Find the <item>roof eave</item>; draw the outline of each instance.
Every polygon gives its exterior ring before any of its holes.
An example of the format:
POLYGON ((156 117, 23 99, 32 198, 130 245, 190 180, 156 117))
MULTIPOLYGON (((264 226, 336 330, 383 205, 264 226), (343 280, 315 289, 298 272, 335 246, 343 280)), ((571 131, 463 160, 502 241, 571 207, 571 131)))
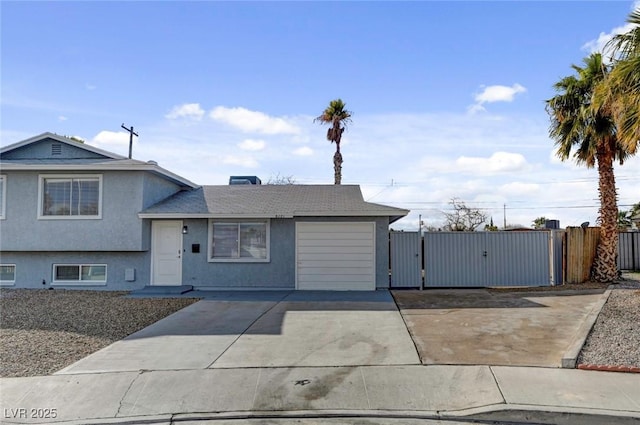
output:
POLYGON ((190 218, 207 218, 230 219, 289 219, 297 217, 389 217, 390 222, 394 222, 407 215, 409 210, 399 210, 397 214, 392 214, 373 211, 360 211, 342 212, 336 211, 324 212, 316 211, 285 213, 271 213, 267 214, 263 213, 195 213, 163 212, 156 213, 150 212, 142 212, 137 215, 142 219, 167 219, 190 218))
POLYGON ((174 181, 180 185, 195 188, 200 186, 163 168, 152 164, 110 164, 106 163, 90 164, 26 164, 12 163, 8 162, 1 162, 2 170, 7 171, 147 171, 157 174, 174 181))

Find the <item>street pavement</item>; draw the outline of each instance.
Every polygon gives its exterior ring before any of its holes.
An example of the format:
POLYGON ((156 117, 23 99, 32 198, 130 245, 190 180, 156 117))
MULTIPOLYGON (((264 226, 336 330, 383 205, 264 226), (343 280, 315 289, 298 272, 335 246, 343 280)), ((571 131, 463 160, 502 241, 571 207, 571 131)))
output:
POLYGON ((268 424, 325 424, 468 423, 472 421, 498 421, 502 423, 615 424, 640 423, 640 374, 539 367, 480 365, 423 365, 391 293, 381 291, 369 293, 336 293, 290 292, 263 294, 218 294, 188 307, 127 338, 101 350, 51 376, 0 379, 0 419, 1 423, 144 424, 268 424))

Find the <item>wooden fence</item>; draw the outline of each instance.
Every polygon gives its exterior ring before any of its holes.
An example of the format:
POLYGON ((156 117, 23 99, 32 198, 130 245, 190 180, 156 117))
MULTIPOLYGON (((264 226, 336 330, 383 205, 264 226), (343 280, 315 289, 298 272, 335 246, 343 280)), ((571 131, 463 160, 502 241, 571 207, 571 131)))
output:
MULTIPOLYGON (((565 253, 565 274, 564 281, 567 283, 581 283, 589 280, 591 268, 595 258, 596 252, 596 248, 600 238, 599 231, 599 227, 589 227, 584 229, 580 227, 567 227, 565 235, 566 240, 564 245, 565 253)), ((640 266, 640 262, 637 258, 640 252, 635 245, 640 234, 637 232, 621 232, 619 242, 619 257, 618 266, 623 269, 633 269, 640 266)))

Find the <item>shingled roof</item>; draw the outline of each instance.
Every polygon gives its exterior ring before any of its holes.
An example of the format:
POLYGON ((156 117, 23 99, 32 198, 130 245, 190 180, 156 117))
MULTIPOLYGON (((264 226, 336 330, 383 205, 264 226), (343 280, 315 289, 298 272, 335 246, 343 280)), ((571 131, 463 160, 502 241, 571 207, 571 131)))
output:
POLYGON ((225 185, 223 186, 203 186, 193 190, 179 192, 171 197, 148 208, 138 215, 142 218, 287 218, 307 216, 389 216, 392 223, 408 214, 408 210, 373 203, 365 202, 359 185, 225 185))

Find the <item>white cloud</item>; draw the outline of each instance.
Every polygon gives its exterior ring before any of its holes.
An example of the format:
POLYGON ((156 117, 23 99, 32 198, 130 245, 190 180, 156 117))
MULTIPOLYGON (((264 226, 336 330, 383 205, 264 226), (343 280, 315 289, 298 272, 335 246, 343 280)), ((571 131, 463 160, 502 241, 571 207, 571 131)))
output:
POLYGON ((61 115, 58 117, 58 121, 62 122, 68 120, 68 117, 61 115))
POLYGON ((85 89, 89 91, 92 91, 96 89, 97 87, 97 86, 92 84, 86 83, 85 85, 85 89))
POLYGON ((250 151, 259 151, 264 149, 266 145, 265 141, 263 140, 250 139, 246 139, 240 143, 239 142, 238 147, 243 150, 250 151))
POLYGON ((298 148, 292 152, 295 153, 293 154, 300 156, 309 156, 313 155, 314 151, 310 147, 306 146, 298 148))
POLYGON ((234 165, 239 166, 245 168, 257 168, 259 165, 257 161, 254 158, 246 156, 227 155, 223 160, 223 163, 229 165, 234 165))
POLYGON ((242 107, 229 108, 221 106, 218 106, 211 111, 209 115, 212 119, 223 122, 244 132, 251 132, 267 134, 296 134, 300 132, 299 128, 282 118, 272 117, 264 113, 257 111, 252 111, 242 107))
POLYGON ((603 53, 606 60, 610 56, 608 51, 605 51, 606 44, 615 36, 621 34, 625 33, 629 31, 634 28, 634 25, 628 23, 622 26, 616 27, 609 32, 610 33, 601 32, 597 38, 589 41, 582 46, 582 50, 586 51, 591 54, 597 52, 603 53))
POLYGON ((205 111, 201 108, 199 103, 189 103, 176 106, 167 114, 164 116, 169 119, 187 118, 197 120, 201 120, 205 113, 205 111))
POLYGON ((520 171, 525 170, 528 166, 527 162, 523 155, 515 153, 501 152, 495 152, 490 158, 476 157, 460 157, 456 160, 456 164, 464 170, 469 171, 477 172, 481 174, 486 173, 496 173, 520 171))
POLYGON ((108 146, 128 146, 129 142, 129 132, 124 132, 101 131, 92 139, 92 143, 97 145, 108 146))
POLYGON ((476 104, 481 105, 485 103, 502 102, 512 102, 516 94, 522 93, 526 92, 526 87, 516 83, 510 87, 501 85, 485 86, 481 92, 475 95, 476 104))
POLYGON ((474 99, 476 103, 471 105, 467 108, 467 112, 472 115, 481 112, 486 112, 484 105, 485 103, 506 102, 512 102, 517 94, 526 92, 527 90, 525 87, 517 83, 516 83, 511 86, 498 85, 486 86, 481 86, 482 90, 478 93, 475 94, 474 99))

